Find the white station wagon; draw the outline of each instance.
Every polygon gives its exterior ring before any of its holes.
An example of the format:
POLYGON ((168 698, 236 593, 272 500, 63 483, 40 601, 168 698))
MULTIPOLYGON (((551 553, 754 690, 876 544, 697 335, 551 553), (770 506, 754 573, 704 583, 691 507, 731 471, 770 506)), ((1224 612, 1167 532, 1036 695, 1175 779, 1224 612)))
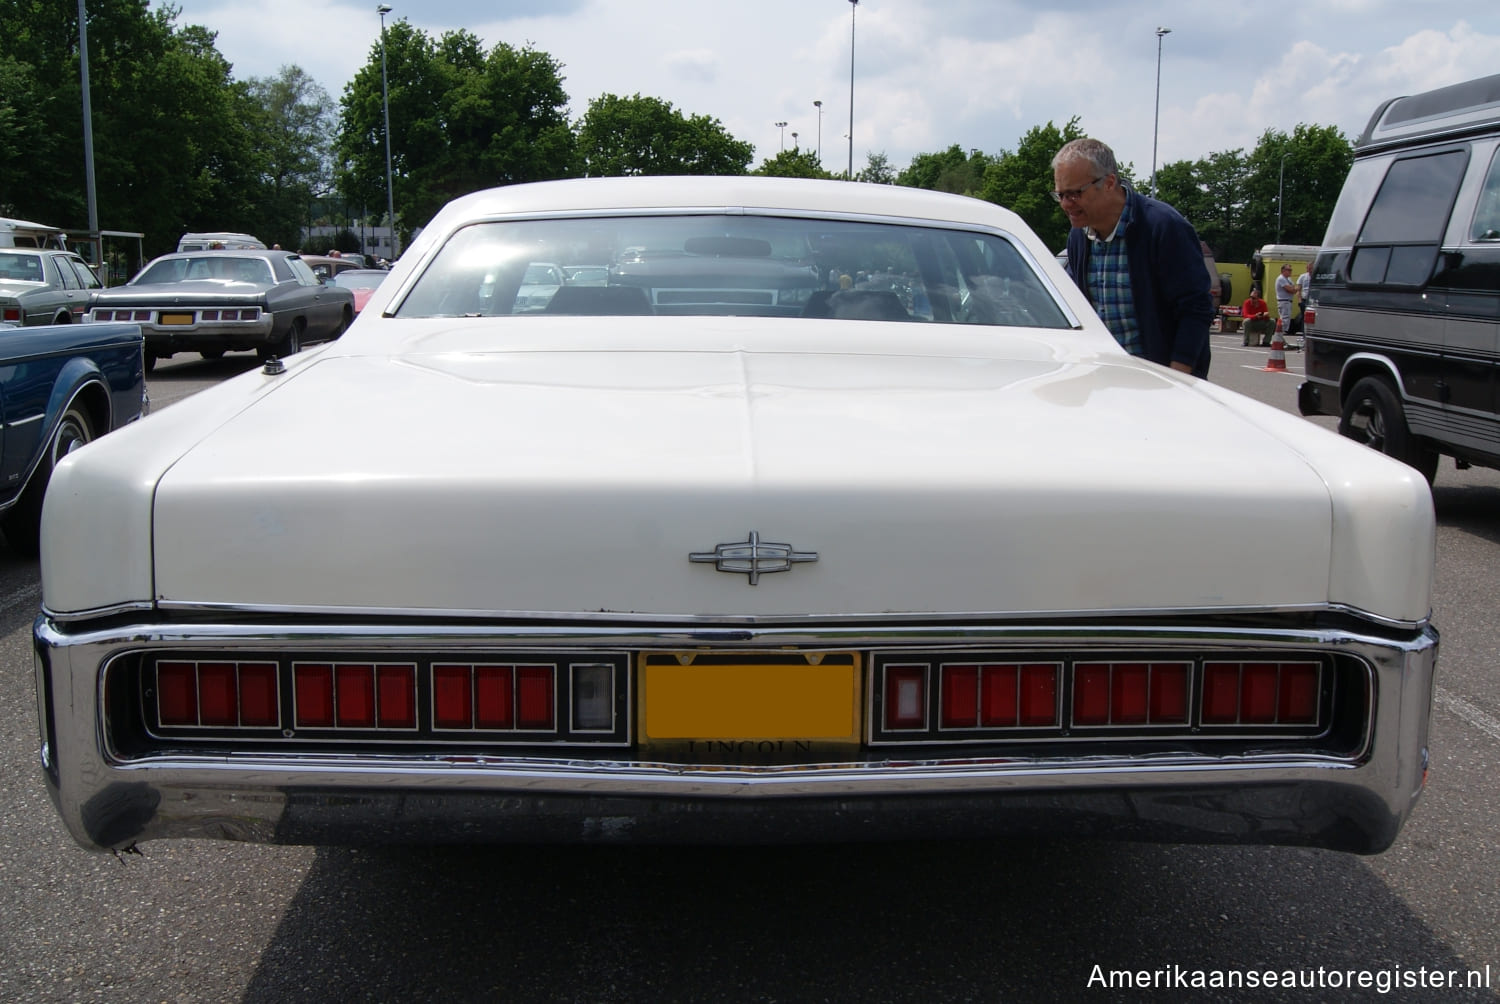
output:
POLYGON ((1437 634, 1429 623, 1435 532, 1429 487, 1414 470, 1300 419, 1122 352, 1044 247, 1012 212, 980 201, 888 186, 741 177, 574 180, 496 189, 456 200, 433 220, 341 341, 235 378, 59 462, 43 513, 43 612, 34 626, 43 772, 60 814, 80 844, 107 850, 178 836, 286 843, 508 841, 758 842, 1056 833, 1157 840, 1309 845, 1372 853, 1391 844, 1423 786, 1437 634), (541 304, 518 293, 534 263, 556 264, 564 278, 541 304))

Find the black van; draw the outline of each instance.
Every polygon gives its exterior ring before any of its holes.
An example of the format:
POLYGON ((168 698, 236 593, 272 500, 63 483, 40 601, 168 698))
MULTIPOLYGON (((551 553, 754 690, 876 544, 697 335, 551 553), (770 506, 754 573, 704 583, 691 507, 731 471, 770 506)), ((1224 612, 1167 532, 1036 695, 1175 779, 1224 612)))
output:
POLYGON ((1461 467, 1472 464, 1500 468, 1500 155, 1500 74, 1389 101, 1378 107, 1356 144, 1355 156, 1315 263, 1305 325, 1305 382, 1298 390, 1302 414, 1340 415, 1339 432, 1406 462, 1432 481, 1440 454, 1452 455, 1461 467))

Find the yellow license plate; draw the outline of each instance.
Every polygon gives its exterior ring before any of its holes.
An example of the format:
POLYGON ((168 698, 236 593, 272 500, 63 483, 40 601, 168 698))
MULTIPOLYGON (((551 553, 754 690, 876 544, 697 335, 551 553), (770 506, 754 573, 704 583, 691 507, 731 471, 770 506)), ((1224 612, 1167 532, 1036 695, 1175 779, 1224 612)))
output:
POLYGON ((162 325, 192 325, 195 316, 191 313, 168 313, 164 312, 159 315, 159 323, 162 325))
POLYGON ((802 740, 818 743, 855 744, 860 740, 861 679, 857 654, 832 652, 812 661, 800 656, 757 656, 722 654, 654 654, 644 655, 641 680, 641 741, 802 740))

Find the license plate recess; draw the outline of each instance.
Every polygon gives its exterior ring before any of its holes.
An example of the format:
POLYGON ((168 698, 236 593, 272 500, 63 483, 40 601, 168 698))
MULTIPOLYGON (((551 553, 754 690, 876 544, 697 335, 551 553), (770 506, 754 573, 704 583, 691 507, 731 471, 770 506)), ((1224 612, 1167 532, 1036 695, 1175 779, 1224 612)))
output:
POLYGON ((779 743, 787 741, 818 746, 857 746, 861 738, 862 677, 860 655, 853 652, 809 653, 642 653, 640 671, 639 736, 644 744, 699 742, 714 743, 779 743))

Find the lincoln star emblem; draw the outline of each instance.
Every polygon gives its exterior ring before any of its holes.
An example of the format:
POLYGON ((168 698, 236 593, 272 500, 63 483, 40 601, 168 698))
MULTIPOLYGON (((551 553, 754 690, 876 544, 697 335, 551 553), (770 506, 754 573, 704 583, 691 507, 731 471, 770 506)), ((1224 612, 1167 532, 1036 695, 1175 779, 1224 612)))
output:
POLYGON ((717 571, 743 574, 747 574, 751 585, 757 585, 760 574, 789 571, 794 563, 818 561, 817 552, 797 552, 788 544, 761 541, 759 533, 751 530, 748 541, 717 545, 712 552, 689 553, 691 562, 714 563, 717 571))

